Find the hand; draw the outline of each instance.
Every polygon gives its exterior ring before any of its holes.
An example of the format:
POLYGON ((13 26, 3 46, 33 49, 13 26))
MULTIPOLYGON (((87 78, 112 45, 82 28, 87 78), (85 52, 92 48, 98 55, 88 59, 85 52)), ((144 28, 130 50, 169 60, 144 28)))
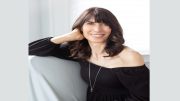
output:
POLYGON ((70 34, 71 34, 74 39, 75 37, 75 40, 83 40, 84 38, 83 34, 81 33, 79 29, 77 29, 77 28, 73 30, 70 34))

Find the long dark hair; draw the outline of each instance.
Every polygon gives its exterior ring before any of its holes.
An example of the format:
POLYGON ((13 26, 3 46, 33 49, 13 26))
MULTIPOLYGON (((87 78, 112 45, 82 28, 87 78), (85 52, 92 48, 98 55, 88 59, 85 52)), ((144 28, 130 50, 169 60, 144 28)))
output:
MULTIPOLYGON (((111 33, 106 42, 105 50, 109 55, 104 57, 112 57, 116 55, 122 51, 124 47, 123 45, 124 43, 123 32, 122 28, 119 23, 115 16, 108 10, 103 8, 96 7, 92 7, 88 9, 87 9, 79 16, 75 22, 72 27, 72 30, 76 28, 78 28, 79 29, 81 33, 83 33, 81 29, 82 29, 83 24, 90 19, 93 18, 95 19, 95 22, 102 22, 108 25, 111 29, 111 33)), ((70 48, 71 57, 78 59, 84 59, 86 60, 90 58, 91 54, 91 49, 88 43, 87 39, 82 39, 84 40, 76 41, 69 42, 70 48)))

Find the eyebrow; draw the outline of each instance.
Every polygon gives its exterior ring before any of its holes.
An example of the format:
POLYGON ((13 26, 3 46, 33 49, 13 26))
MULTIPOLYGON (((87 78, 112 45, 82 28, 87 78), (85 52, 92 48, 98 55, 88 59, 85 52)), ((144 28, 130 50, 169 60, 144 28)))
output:
POLYGON ((95 23, 95 21, 91 21, 89 20, 85 22, 90 22, 95 23))

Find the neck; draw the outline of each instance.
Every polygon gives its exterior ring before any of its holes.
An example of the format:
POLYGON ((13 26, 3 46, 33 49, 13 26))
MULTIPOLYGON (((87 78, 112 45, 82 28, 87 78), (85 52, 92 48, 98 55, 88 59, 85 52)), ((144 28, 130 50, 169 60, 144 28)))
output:
POLYGON ((92 57, 98 60, 98 59, 103 58, 103 56, 107 55, 107 54, 104 49, 106 45, 105 43, 91 43, 89 42, 90 47, 92 51, 91 50, 92 54, 91 57, 92 57))

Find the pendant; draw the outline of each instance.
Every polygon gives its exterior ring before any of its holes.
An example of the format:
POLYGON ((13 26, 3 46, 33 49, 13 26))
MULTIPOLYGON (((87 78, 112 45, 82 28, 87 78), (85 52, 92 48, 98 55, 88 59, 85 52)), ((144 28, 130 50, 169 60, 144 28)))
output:
POLYGON ((93 88, 91 88, 91 92, 93 92, 93 88))

